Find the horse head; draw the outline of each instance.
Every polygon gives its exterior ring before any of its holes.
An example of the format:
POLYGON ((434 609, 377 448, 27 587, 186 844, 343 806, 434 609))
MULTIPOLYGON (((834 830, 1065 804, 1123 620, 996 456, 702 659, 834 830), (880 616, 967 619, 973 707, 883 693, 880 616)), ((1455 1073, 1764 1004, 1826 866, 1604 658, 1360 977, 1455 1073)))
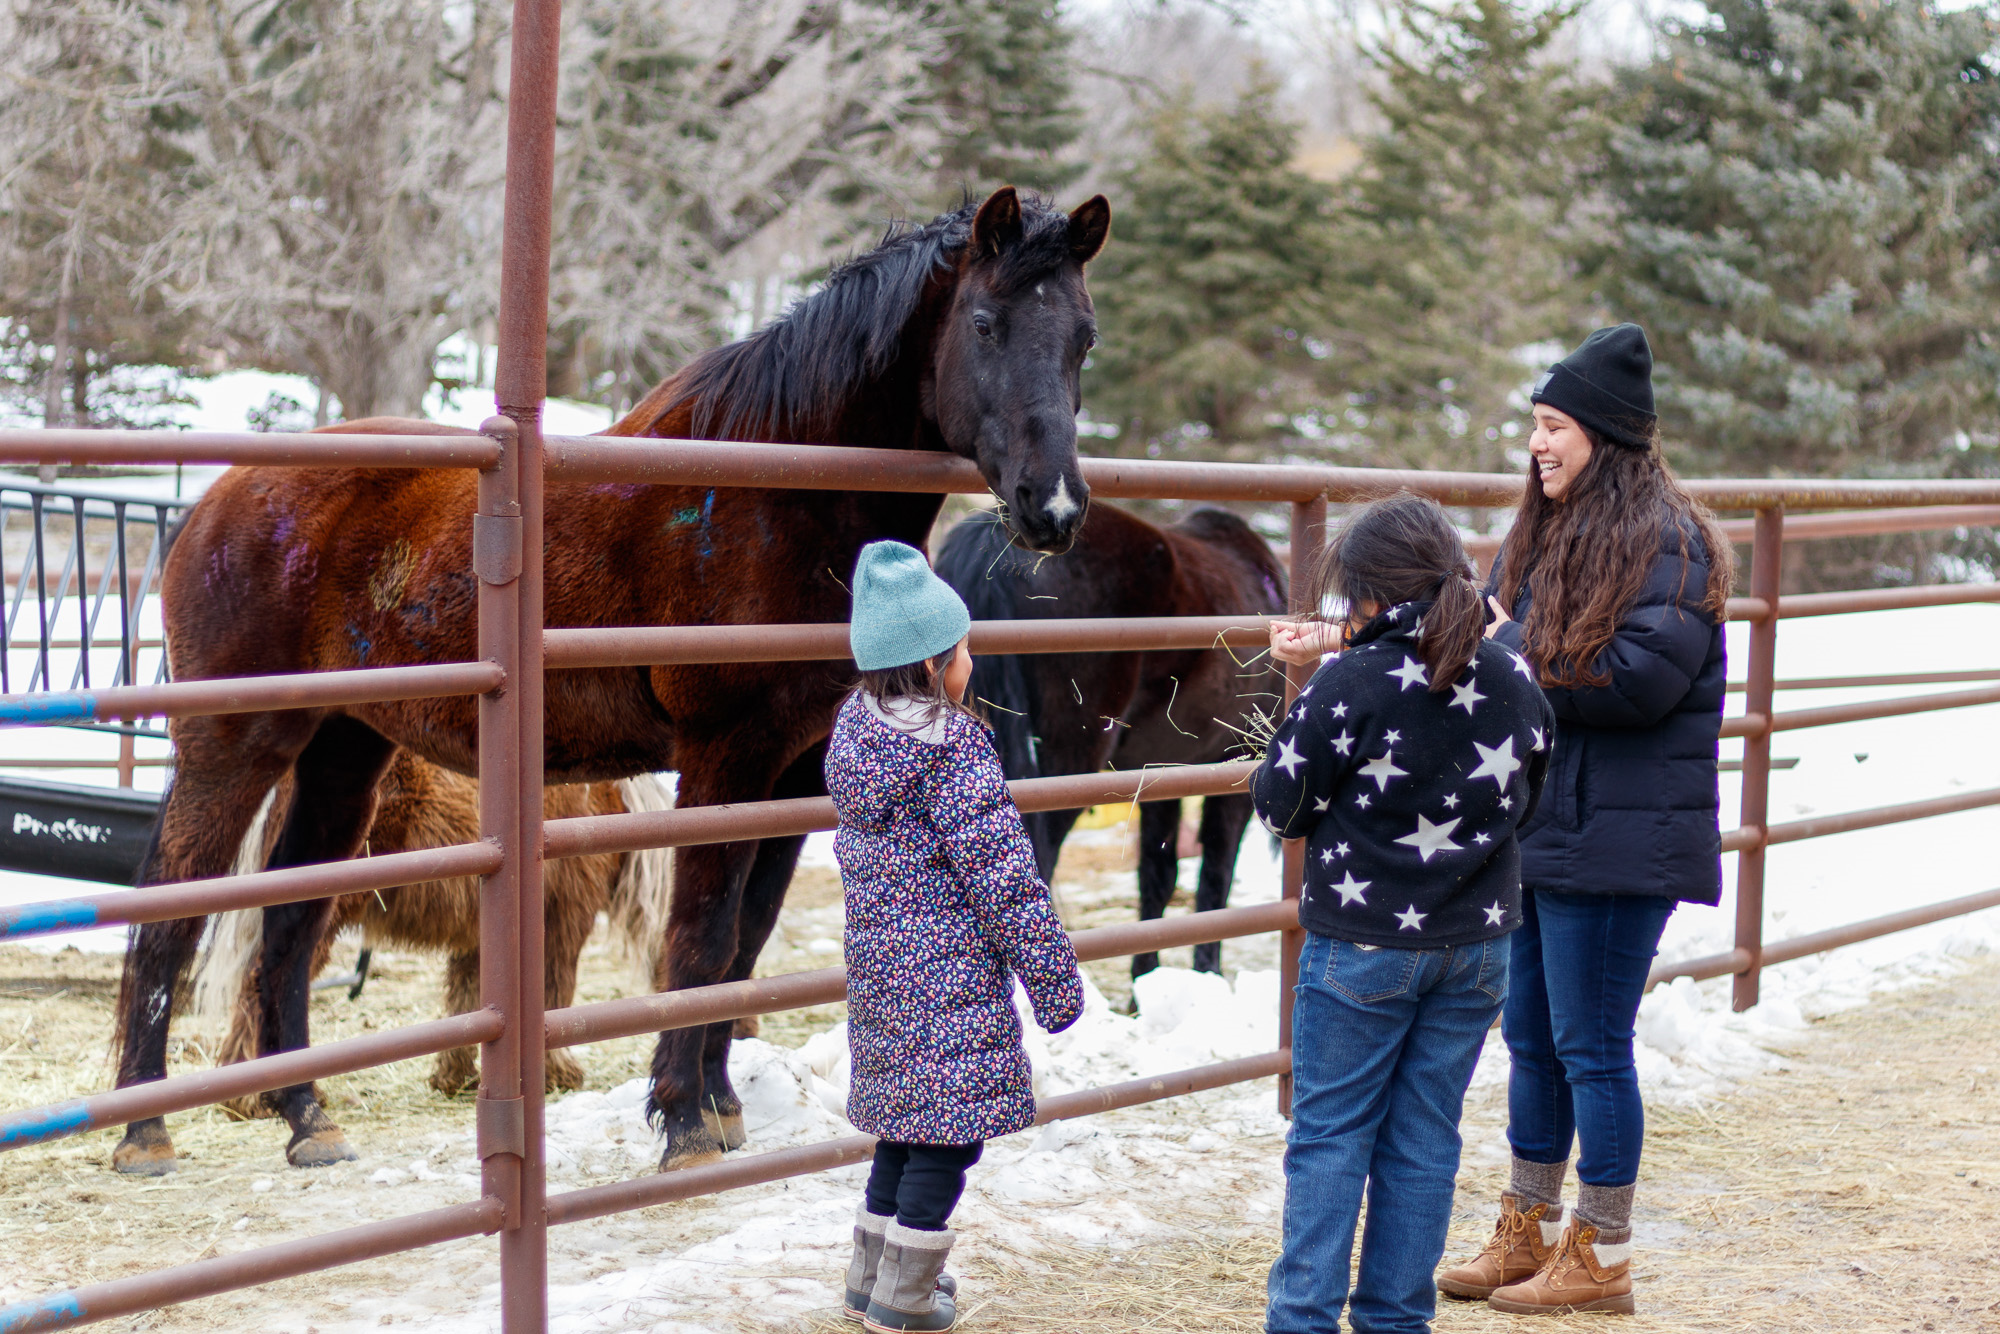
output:
POLYGON ((1077 456, 1076 416, 1081 406, 1079 370, 1097 335, 1083 268, 1103 247, 1110 225, 1110 206, 1100 194, 1066 216, 1031 200, 1025 210, 1014 187, 1003 187, 979 206, 957 259, 956 272, 925 376, 925 408, 951 450, 976 462, 1018 539, 1033 550, 1066 551, 1083 524, 1089 497, 1077 456))

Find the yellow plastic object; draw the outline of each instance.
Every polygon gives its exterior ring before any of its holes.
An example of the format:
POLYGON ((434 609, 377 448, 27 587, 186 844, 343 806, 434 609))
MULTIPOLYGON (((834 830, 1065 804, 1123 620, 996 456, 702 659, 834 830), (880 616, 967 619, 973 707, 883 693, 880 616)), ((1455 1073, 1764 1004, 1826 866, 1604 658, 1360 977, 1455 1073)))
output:
POLYGON ((1135 813, 1132 803, 1114 803, 1087 808, 1078 819, 1075 828, 1085 830, 1095 830, 1115 827, 1129 821, 1135 813))

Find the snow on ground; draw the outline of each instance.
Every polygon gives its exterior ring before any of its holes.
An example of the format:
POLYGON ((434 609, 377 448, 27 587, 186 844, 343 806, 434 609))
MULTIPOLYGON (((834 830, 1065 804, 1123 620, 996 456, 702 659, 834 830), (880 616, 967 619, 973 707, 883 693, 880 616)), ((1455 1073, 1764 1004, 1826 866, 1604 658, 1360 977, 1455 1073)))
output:
MULTIPOLYGON (((1043 1128, 991 1144, 956 1219, 972 1236, 1039 1237, 1122 1248, 1187 1224, 1186 1209, 1162 1204, 1161 1182, 1186 1202, 1259 1214, 1278 1207, 1281 1132, 1266 1083, 1043 1128)), ((553 1233, 551 1327, 560 1331, 710 1331, 754 1310, 773 1321, 833 1304, 862 1167, 732 1193, 713 1204, 683 1206, 667 1238, 639 1219, 553 1233)), ((1766 970, 1760 1006, 1732 1015, 1728 981, 1678 982, 1648 995, 1639 1018, 1641 1080, 1654 1100, 1695 1101, 1774 1063, 1810 1017, 1861 1003, 1877 991, 1947 974, 1961 957, 2000 946, 2000 910, 1991 910, 1766 970)), ((1165 968, 1139 983, 1140 1016, 1116 1014, 1093 989, 1083 1020, 1064 1035, 1027 1031, 1039 1091, 1057 1094, 1271 1049, 1279 990, 1266 944, 1241 941, 1227 957, 1246 966, 1229 980, 1165 968)), ((1775 940, 1993 887, 1991 809, 1775 847, 1767 871, 1767 937, 1775 940)), ((1999 705, 1779 734, 1775 753, 1799 762, 1771 776, 1773 822, 2000 785, 1999 705)), ((1781 678, 2000 666, 2000 608, 1979 605, 1785 621, 1779 637, 1781 678)), ((841 1115, 846 1078, 845 1032, 836 1026, 792 1051, 751 1039, 735 1044, 731 1071, 745 1100, 751 1153, 851 1134, 841 1115)), ((659 1147, 643 1119, 643 1085, 555 1099, 547 1111, 552 1191, 650 1171, 659 1147)), ((385 1317, 420 1320, 441 1334, 490 1329, 497 1291, 488 1250, 440 1253, 422 1283, 391 1298, 354 1301, 351 1327, 315 1319, 321 1331, 357 1334, 385 1317)), ((402 1166, 370 1166, 374 1184, 424 1208, 444 1186, 473 1190, 478 1172, 469 1132, 402 1166)), ((1719 952, 1732 943, 1732 882, 1719 908, 1683 907, 1670 923, 1661 954, 1670 960, 1719 952)), ((1252 832, 1239 865, 1235 903, 1263 901, 1277 894, 1278 863, 1268 839, 1252 832)), ((1924 690, 1923 686, 1789 693, 1778 700, 1781 711, 1924 690)), ((0 873, 0 902, 23 902, 85 887, 0 873)), ((1490 1090, 1505 1078, 1505 1052, 1494 1035, 1474 1082, 1490 1090)), ((1061 890, 1080 900, 1129 891, 1124 875, 1061 890)), ((32 744, 78 750, 107 743, 79 733, 46 732, 32 744)), ((1739 780, 1724 774, 1724 825, 1734 825, 1739 780)), ((808 840, 807 862, 830 864, 830 835, 808 840)), ((119 948, 122 931, 74 938, 84 948, 119 948)), ((1503 1143, 1468 1144, 1475 1158, 1504 1154, 1503 1143)), ((20 754, 30 739, 16 732, 0 753, 20 754)), ((1743 659, 1742 627, 1732 627, 1732 657, 1743 659)))

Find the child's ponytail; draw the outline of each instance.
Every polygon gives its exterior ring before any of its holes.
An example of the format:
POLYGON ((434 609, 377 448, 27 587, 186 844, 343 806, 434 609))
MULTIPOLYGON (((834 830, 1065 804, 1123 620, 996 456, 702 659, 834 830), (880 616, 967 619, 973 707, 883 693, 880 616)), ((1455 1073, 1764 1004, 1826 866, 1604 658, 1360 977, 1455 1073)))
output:
POLYGON ((1354 514, 1326 549, 1315 585, 1319 600, 1337 596, 1353 607, 1365 601, 1387 607, 1426 600, 1433 604, 1423 615, 1417 644, 1432 694, 1451 687, 1475 654, 1484 633, 1485 611, 1479 591, 1472 581, 1473 568, 1458 532, 1437 502, 1406 492, 1369 504, 1354 514))

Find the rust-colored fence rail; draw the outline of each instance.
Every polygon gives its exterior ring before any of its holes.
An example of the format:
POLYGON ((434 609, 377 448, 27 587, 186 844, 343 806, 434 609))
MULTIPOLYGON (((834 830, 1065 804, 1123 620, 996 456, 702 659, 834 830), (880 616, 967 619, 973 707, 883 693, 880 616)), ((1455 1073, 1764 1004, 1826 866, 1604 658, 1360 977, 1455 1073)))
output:
MULTIPOLYGON (((548 1197, 540 1156, 540 1062, 546 1049, 839 1001, 845 977, 839 968, 541 1012, 539 1004, 540 858, 770 837, 832 828, 835 814, 826 798, 540 821, 540 747, 524 716, 542 667, 843 657, 844 626, 543 629, 526 580, 540 518, 525 502, 529 425, 489 422, 489 449, 422 437, 397 444, 402 466, 480 466, 480 513, 524 519, 521 572, 481 582, 479 662, 0 697, 0 721, 154 717, 473 692, 481 697, 482 842, 421 852, 109 893, 0 911, 0 940, 117 922, 138 922, 390 887, 449 874, 485 876, 481 1011, 0 1116, 0 1148, 18 1147, 474 1042, 482 1043, 482 1091, 476 1116, 485 1181, 479 1201, 73 1290, 0 1311, 0 1331, 76 1324, 482 1232, 502 1235, 503 1327, 527 1331, 544 1325, 546 1227, 859 1161, 870 1143, 861 1136, 548 1197)), ((1749 597, 1733 600, 1730 616, 1752 623, 1744 712, 1723 729, 1746 743, 1740 823, 1723 840, 1739 857, 1737 946, 1722 956, 1660 965, 1654 977, 1737 975, 1736 1004, 1753 1004, 1761 966, 2000 903, 1999 890, 1765 947, 1762 940, 1762 855, 1778 843, 2000 803, 2000 789, 1769 826, 1769 738, 1781 730, 2000 701, 1999 671, 1785 682, 1784 687, 1961 684, 1974 688, 1782 713, 1773 710, 1776 624, 1787 616, 1992 599, 1985 586, 1778 598, 1776 573, 1788 524, 1775 503, 1756 513, 1749 597)), ((1317 552, 1329 499, 1345 503, 1401 485, 1464 503, 1501 504, 1519 491, 1519 478, 1377 474, 1360 470, 1091 462, 1085 476, 1123 494, 1290 500, 1295 575, 1317 552)), ((1263 641, 1259 617, 980 623, 973 633, 981 651, 1022 653, 1129 650, 1263 641)), ((1077 933, 1079 955, 1095 959, 1280 930, 1285 982, 1295 980, 1300 865, 1295 844, 1285 852, 1285 897, 1278 903, 1077 933)), ((1023 810, 1059 809, 1147 797, 1206 795, 1240 787, 1250 766, 1235 763, 1025 780, 1011 785, 1023 810)), ((1288 1006, 1275 1052, 1053 1099, 1042 1111, 1047 1121, 1277 1074, 1289 1071, 1288 1006)), ((704 444, 708 474, 691 470, 684 442, 620 442, 624 475, 771 486, 776 455, 799 459, 799 448, 704 444)), ((972 492, 979 483, 958 461, 880 451, 829 450, 805 480, 830 488, 892 485, 913 474, 927 487, 972 492)), ((94 457, 81 433, 0 432, 0 458, 94 457)), ((293 438, 247 455, 263 460, 334 462, 357 437, 293 438)), ((1775 484, 1703 483, 1718 504, 1770 498, 1775 484)), ((1816 484, 1799 488, 1820 504, 1877 498, 1816 484)), ((1990 487, 1941 484, 1933 500, 1987 499, 1990 487)), ((552 441, 554 460, 602 442, 552 441)), ((592 477, 612 474, 609 462, 592 454, 592 477)), ((204 447, 204 459, 233 460, 233 450, 204 447)), ((1940 522, 1965 523, 1962 511, 1938 508, 1940 522)), ((1843 530, 1816 523, 1812 537, 1843 530)))
MULTIPOLYGON (((544 630, 542 552, 544 487, 551 480, 701 483, 708 486, 983 492, 973 465, 947 456, 840 448, 651 440, 545 439, 542 435, 558 0, 515 0, 495 417, 479 436, 390 436, 0 430, 0 461, 473 468, 480 474, 475 526, 490 535, 478 565, 478 660, 472 663, 160 685, 0 697, 0 723, 26 724, 284 708, 449 694, 478 695, 481 841, 427 852, 123 891, 0 912, 0 941, 92 924, 154 920, 401 885, 443 874, 481 874, 481 1009, 470 1014, 9 1114, 0 1119, 0 1150, 476 1041, 482 1044, 475 1126, 483 1174, 477 1200, 80 1288, 0 1309, 0 1333, 67 1327, 478 1234, 499 1234, 502 1330, 515 1334, 546 1329, 547 1227, 860 1161, 869 1141, 856 1137, 548 1196, 543 1148, 543 1061, 547 1048, 836 1000, 845 986, 837 969, 543 1013, 541 887, 544 856, 767 837, 831 827, 827 802, 788 801, 543 822, 542 687, 544 666, 839 657, 837 630, 826 626, 544 630)), ((1733 601, 1730 616, 1752 622, 1744 717, 1729 726, 1746 746, 1739 825, 1724 841, 1739 857, 1736 947, 1728 956, 1664 969, 1736 974, 1736 1004, 1754 1004, 1760 967, 1806 945, 1821 949, 1989 905, 1984 895, 1767 948, 1761 939, 1764 852, 1772 843, 1988 803, 1984 793, 1770 828, 1767 784, 1774 731, 1884 714, 1841 708, 1775 715, 1773 664, 1782 616, 1995 599, 1994 589, 1947 587, 1779 600, 1777 578, 1788 509, 1875 510, 1861 522, 1918 524, 1881 511, 1917 507, 1954 525, 1984 520, 1956 507, 2000 507, 2000 483, 1709 481, 1692 487, 1717 509, 1755 511, 1750 597, 1733 601)), ((1096 495, 1289 503, 1295 590, 1320 541, 1327 506, 1408 488, 1460 506, 1511 506, 1524 482, 1512 476, 1090 459, 1083 473, 1096 495)), ((1280 930, 1283 982, 1295 980, 1300 851, 1287 847, 1281 903, 1078 933, 1079 952, 1097 958, 1280 930)), ((1109 650, 1257 639, 1254 623, 1113 622, 982 626, 975 644, 1009 652, 1109 650)), ((1048 1121, 1276 1075, 1286 1096, 1290 1007, 1281 1003, 1277 1051, 1047 1100, 1048 1121)), ((1138 796, 1209 795, 1241 785, 1241 764, 1026 781, 1014 789, 1024 809, 1054 809, 1138 796)), ((1978 690, 1888 702, 1901 712, 1983 702, 1978 690)), ((1829 535, 1842 524, 1813 516, 1798 536, 1829 535)))

